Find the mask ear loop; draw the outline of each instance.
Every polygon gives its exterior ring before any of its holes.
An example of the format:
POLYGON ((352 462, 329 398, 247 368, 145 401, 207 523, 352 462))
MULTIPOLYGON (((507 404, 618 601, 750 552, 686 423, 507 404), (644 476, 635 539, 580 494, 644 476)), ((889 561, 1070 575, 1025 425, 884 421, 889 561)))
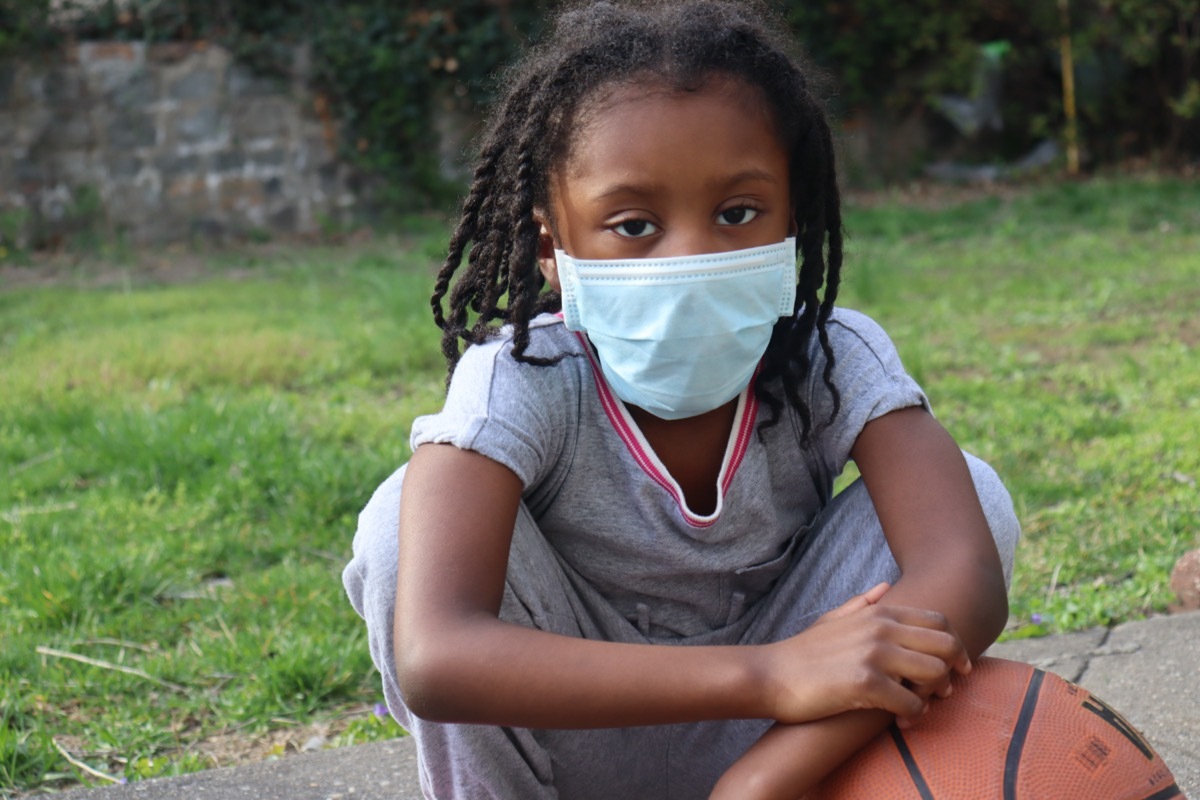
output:
POLYGON ((577 293, 578 283, 578 276, 574 261, 564 250, 556 249, 554 253, 561 290, 560 298, 564 320, 569 330, 576 331, 585 330, 581 324, 577 293))
MULTIPOLYGON (((803 299, 799 290, 799 267, 794 269, 794 278, 796 286, 796 290, 791 317, 790 330, 794 332, 799 323, 804 307, 803 299)), ((796 262, 800 262, 799 253, 799 226, 795 214, 795 210, 793 207, 788 236, 794 243, 796 262)))
POLYGON ((799 290, 799 245, 797 237, 796 224, 793 217, 793 223, 792 233, 789 238, 796 242, 796 258, 797 266, 794 270, 794 278, 796 286, 795 297, 793 301, 793 310, 791 315, 790 332, 794 332, 800 324, 800 321, 805 308, 805 304, 802 296, 799 290))

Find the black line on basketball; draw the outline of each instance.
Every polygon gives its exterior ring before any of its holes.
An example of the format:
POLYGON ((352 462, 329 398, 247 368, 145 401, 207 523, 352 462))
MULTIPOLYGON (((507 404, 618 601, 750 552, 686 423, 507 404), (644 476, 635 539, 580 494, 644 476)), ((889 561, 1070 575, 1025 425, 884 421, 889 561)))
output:
POLYGON ((890 729, 891 736, 901 756, 915 787, 919 793, 922 800, 934 800, 932 793, 921 772, 900 730, 894 724, 890 729))
POLYGON ((1016 800, 1017 775, 1023 748, 1036 706, 1038 698, 1045 674, 1042 670, 1034 669, 1019 714, 1006 755, 1003 791, 1004 800, 1016 800))
POLYGON ((1157 792, 1149 796, 1144 800, 1172 800, 1183 797, 1182 791, 1178 788, 1177 784, 1174 783, 1157 792))

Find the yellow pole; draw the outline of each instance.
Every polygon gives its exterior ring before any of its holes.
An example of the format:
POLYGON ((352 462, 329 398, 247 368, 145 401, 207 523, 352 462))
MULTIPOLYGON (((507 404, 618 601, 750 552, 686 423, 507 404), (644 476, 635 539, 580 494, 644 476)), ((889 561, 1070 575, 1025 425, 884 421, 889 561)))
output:
POLYGON ((1078 128, 1075 95, 1074 73, 1069 8, 1069 0, 1059 0, 1059 5, 1062 28, 1060 44, 1064 110, 1066 119, 1067 170, 1069 175, 1078 175, 1080 171, 1080 158, 1078 138, 1078 128))

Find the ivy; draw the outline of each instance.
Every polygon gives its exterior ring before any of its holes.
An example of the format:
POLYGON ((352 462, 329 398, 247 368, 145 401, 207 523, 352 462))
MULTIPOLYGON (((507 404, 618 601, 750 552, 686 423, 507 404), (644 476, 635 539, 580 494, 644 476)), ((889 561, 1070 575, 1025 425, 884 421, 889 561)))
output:
MULTIPOLYGON (((461 188, 440 151, 448 123, 464 144, 470 141, 472 110, 485 107, 493 95, 495 74, 537 33, 553 0, 344 0, 254 0, 0 0, 0 57, 43 51, 70 38, 163 41, 211 40, 224 44, 242 61, 263 72, 289 71, 298 45, 308 49, 317 108, 340 122, 345 155, 365 177, 363 190, 377 208, 399 210, 442 205, 461 188)), ((778 0, 780 9, 817 64, 833 76, 835 111, 878 108, 900 117, 924 109, 937 94, 970 94, 982 45, 1003 41, 1004 130, 995 143, 1002 156, 1024 151, 1042 137, 1058 135, 1063 123, 1058 49, 1064 26, 1056 0, 992 0, 980 4, 953 0, 778 0)), ((1200 153, 1200 0, 1070 0, 1069 7, 1083 137, 1095 158, 1114 160, 1135 153, 1200 153)))
MULTIPOLYGON (((518 7, 494 2, 428 2, 401 10, 390 0, 359 0, 340 5, 330 14, 337 19, 314 29, 313 41, 317 84, 330 94, 353 136, 354 159, 380 179, 372 183, 376 198, 387 209, 434 203, 456 193, 460 187, 448 177, 438 152, 440 136, 432 120, 455 109, 464 110, 485 106, 492 97, 495 73, 514 56, 522 41, 516 32, 533 30, 546 10, 533 2, 518 7)), ((460 131, 465 140, 471 132, 460 131)))

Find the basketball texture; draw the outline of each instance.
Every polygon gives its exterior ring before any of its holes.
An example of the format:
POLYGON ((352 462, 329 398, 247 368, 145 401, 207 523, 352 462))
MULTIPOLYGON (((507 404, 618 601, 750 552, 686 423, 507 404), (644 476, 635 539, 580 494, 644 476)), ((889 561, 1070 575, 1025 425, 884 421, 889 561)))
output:
POLYGON ((1140 734, 1114 710, 1081 687, 1026 664, 995 658, 980 658, 967 678, 954 677, 952 697, 934 702, 921 722, 907 731, 893 727, 862 750, 808 796, 810 800, 1184 800, 1167 765, 1140 734))

